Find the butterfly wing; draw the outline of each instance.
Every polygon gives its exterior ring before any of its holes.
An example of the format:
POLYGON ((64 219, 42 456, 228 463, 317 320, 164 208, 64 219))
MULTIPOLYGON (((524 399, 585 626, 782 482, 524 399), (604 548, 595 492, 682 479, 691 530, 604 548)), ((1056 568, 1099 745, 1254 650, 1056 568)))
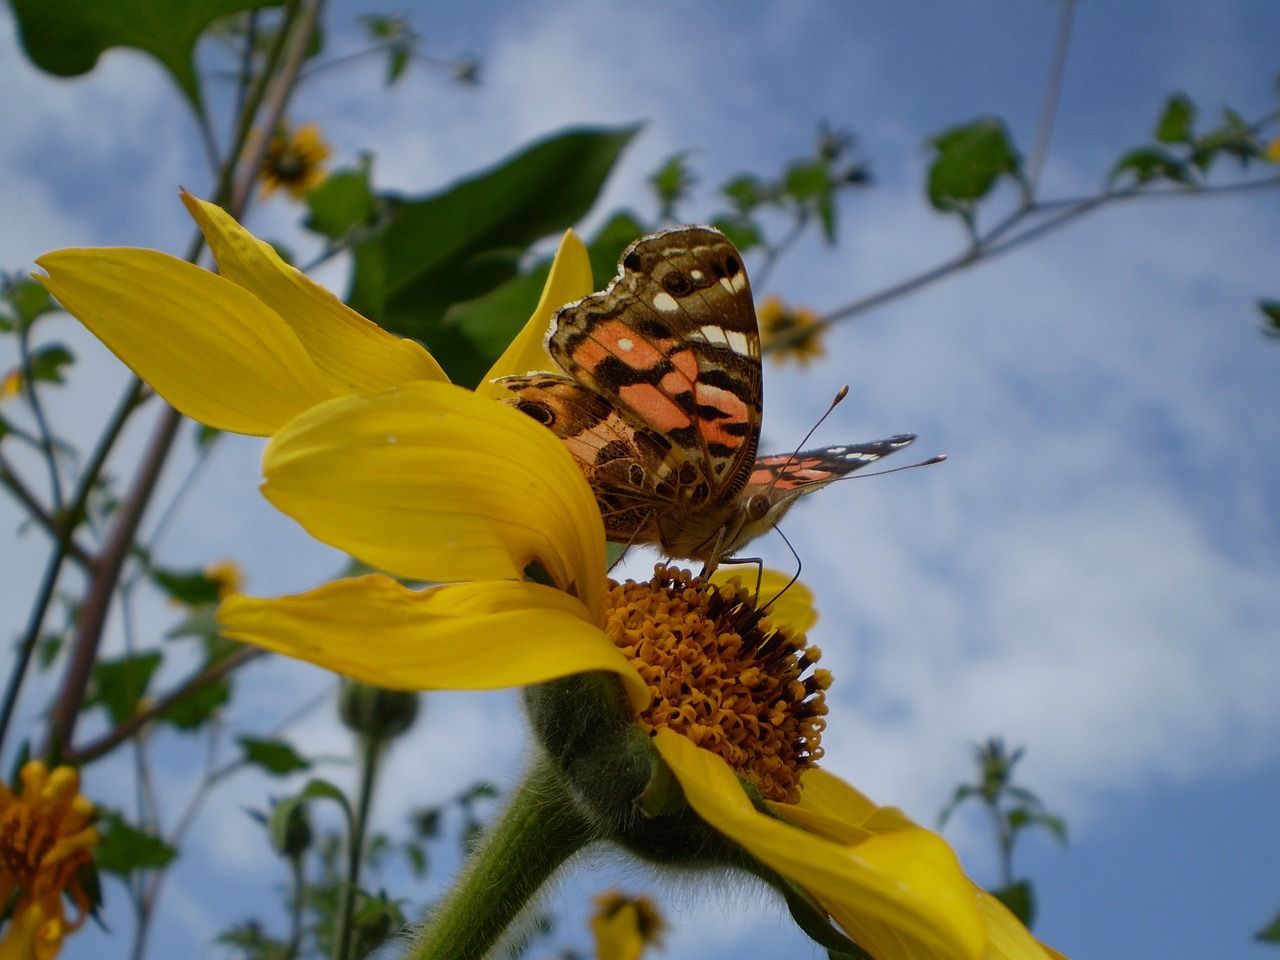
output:
POLYGON ((645 480, 644 489, 669 491, 669 500, 679 511, 707 504, 730 509, 748 479, 759 438, 762 393, 759 332, 746 273, 736 249, 724 235, 708 227, 687 227, 642 237, 623 252, 619 273, 606 290, 564 307, 555 315, 548 337, 548 351, 569 376, 605 399, 630 423, 670 442, 670 451, 655 467, 659 476, 645 480))
POLYGON ((772 455, 758 458, 741 495, 743 507, 739 523, 727 545, 726 552, 735 551, 772 528, 799 497, 821 488, 910 444, 915 439, 914 435, 904 434, 873 442, 829 447, 790 454, 772 455))
POLYGON ((503 378, 501 382, 514 394, 512 405, 554 432, 578 463, 598 502, 608 539, 623 542, 655 542, 658 538, 656 504, 670 498, 671 493, 657 485, 661 466, 670 454, 670 443, 652 431, 629 422, 607 400, 568 377, 549 373, 536 373, 521 377, 503 378))

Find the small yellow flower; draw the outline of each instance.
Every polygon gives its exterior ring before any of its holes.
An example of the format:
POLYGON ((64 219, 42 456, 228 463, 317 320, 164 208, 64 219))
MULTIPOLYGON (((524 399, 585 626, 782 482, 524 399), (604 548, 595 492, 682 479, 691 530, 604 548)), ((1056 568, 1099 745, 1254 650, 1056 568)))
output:
POLYGON ((823 328, 818 313, 805 307, 788 308, 778 296, 770 296, 758 308, 758 317, 763 345, 779 360, 793 359, 803 366, 825 354, 825 347, 821 338, 823 328))
POLYGON ((204 576, 217 585, 219 600, 240 592, 243 586, 243 572, 235 561, 229 559, 208 564, 203 570, 204 576))
POLYGON ((79 791, 79 776, 72 767, 60 766, 50 772, 42 761, 30 761, 20 770, 21 790, 17 793, 0 783, 0 903, 15 903, 7 928, 0 935, 0 960, 49 960, 58 953, 65 935, 81 927, 92 906, 89 895, 81 886, 81 871, 91 865, 92 849, 99 841, 98 831, 89 824, 95 808, 79 791), (68 919, 64 910, 64 896, 76 906, 76 917, 68 919))
POLYGON ((23 388, 24 380, 21 370, 15 367, 0 380, 0 401, 9 399, 20 394, 23 388))
POLYGON ((271 137, 259 176, 264 197, 279 188, 285 189, 295 200, 299 200, 326 180, 327 174, 323 166, 331 151, 327 142, 322 137, 316 123, 310 122, 294 130, 283 122, 271 137))
POLYGON ((660 946, 666 923, 651 898, 644 896, 630 897, 617 890, 604 893, 595 898, 596 909, 591 919, 591 925, 596 943, 596 960, 639 960, 648 946, 660 946))
POLYGON ((1265 150, 1265 157, 1269 162, 1276 163, 1280 163, 1280 135, 1269 142, 1265 150))

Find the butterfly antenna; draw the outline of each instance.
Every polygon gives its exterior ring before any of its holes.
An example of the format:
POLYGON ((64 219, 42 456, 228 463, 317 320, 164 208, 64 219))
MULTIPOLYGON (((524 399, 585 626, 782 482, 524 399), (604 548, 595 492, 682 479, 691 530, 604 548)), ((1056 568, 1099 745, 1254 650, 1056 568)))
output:
POLYGON ((818 428, 830 415, 839 403, 845 399, 850 391, 847 384, 840 388, 826 410, 812 426, 781 468, 776 471, 765 492, 767 494, 771 494, 775 485, 795 460, 818 428))
POLYGON ((916 468, 929 466, 944 462, 949 459, 946 454, 938 454, 915 463, 868 473, 858 472, 835 478, 838 481, 867 478, 886 475, 916 468))

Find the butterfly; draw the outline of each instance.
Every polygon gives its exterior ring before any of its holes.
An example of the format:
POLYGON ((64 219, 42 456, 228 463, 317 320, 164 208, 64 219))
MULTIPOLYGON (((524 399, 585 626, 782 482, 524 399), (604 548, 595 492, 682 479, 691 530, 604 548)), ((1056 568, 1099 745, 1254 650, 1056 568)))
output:
POLYGON ((760 334, 748 279, 739 252, 725 234, 708 227, 690 225, 640 237, 622 253, 618 273, 605 290, 561 307, 552 318, 545 345, 561 372, 537 372, 499 380, 514 394, 507 401, 553 431, 580 465, 600 507, 608 540, 622 543, 656 544, 671 558, 702 561, 711 567, 774 526, 798 498, 912 443, 915 435, 900 435, 873 442, 757 457, 763 398, 760 334))

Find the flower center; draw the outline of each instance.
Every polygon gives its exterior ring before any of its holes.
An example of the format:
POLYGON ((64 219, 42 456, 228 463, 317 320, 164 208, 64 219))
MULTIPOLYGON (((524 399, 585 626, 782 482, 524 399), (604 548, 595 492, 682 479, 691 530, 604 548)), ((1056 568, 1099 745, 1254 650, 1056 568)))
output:
POLYGON ((754 784, 766 799, 791 803, 798 799, 800 774, 823 756, 819 738, 825 726, 825 692, 832 680, 828 670, 810 670, 821 654, 783 624, 775 627, 756 610, 754 597, 736 582, 720 585, 692 577, 690 572, 659 564, 649 582, 610 583, 605 630, 649 685, 653 701, 638 721, 650 730, 669 728, 725 759, 739 776, 754 784))

